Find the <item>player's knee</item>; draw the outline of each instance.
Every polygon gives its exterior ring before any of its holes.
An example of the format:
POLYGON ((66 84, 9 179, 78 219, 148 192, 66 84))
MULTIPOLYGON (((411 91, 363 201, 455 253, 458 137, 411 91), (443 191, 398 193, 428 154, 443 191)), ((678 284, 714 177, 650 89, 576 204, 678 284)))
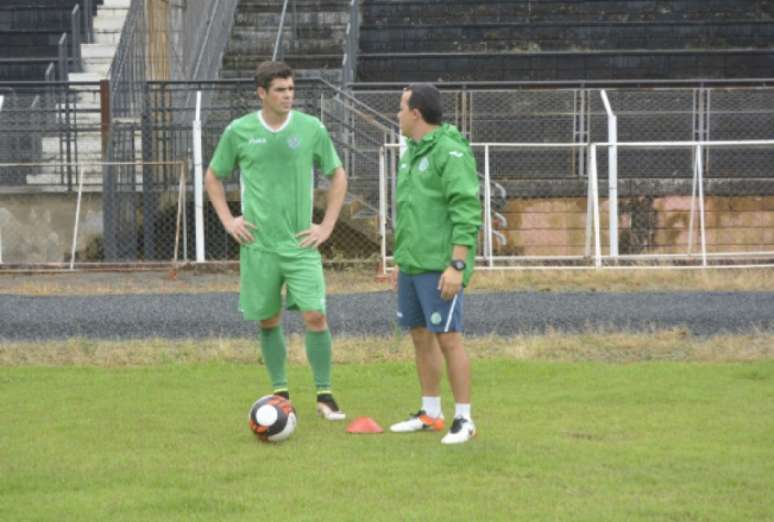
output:
POLYGON ((325 315, 319 312, 304 312, 304 321, 307 329, 314 331, 322 331, 327 329, 327 323, 325 315))
POLYGON ((462 338, 459 332, 451 332, 447 333, 437 334, 438 344, 441 350, 445 355, 463 349, 462 344, 462 338))

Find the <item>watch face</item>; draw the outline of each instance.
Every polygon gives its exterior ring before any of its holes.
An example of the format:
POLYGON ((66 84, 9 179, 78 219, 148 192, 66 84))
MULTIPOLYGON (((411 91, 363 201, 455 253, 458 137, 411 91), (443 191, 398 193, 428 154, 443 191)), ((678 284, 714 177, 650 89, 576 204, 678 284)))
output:
POLYGON ((461 260, 453 260, 451 263, 452 267, 459 271, 461 271, 465 269, 465 262, 461 260))

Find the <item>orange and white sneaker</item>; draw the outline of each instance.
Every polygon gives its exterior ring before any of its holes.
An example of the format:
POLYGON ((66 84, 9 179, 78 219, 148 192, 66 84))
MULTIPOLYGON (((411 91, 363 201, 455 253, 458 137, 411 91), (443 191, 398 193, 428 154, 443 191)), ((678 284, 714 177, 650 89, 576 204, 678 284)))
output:
POLYGON ((442 415, 438 417, 429 417, 424 410, 419 410, 416 414, 410 415, 409 419, 397 423, 390 426, 390 431, 398 433, 405 433, 421 431, 441 431, 444 427, 444 419, 442 415))
POLYGON ((472 420, 459 416, 454 418, 452 425, 448 433, 442 438, 441 442, 444 444, 457 444, 466 442, 476 436, 476 429, 472 420))

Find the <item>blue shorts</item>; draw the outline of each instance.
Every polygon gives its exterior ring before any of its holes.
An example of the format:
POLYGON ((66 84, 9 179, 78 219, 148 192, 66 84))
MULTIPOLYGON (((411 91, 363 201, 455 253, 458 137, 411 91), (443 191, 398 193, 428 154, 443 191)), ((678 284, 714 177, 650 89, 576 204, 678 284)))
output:
POLYGON ((407 328, 423 327, 435 333, 462 332, 463 308, 463 288, 449 301, 442 299, 437 286, 442 272, 432 272, 415 275, 410 275, 400 272, 398 278, 398 310, 397 314, 400 326, 407 328))

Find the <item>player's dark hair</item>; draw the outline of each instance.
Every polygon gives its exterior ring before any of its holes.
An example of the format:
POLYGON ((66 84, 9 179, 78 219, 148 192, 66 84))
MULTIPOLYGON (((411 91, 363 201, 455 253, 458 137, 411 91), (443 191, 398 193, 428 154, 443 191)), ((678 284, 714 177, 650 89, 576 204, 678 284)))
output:
POLYGON ((408 86, 406 90, 411 92, 408 101, 408 106, 411 110, 416 109, 420 112, 426 123, 433 125, 440 125, 442 120, 443 114, 440 92, 435 86, 429 83, 415 83, 408 86))
POLYGON ((293 78, 293 71, 288 65, 283 62, 265 61, 258 65, 255 76, 256 86, 261 87, 268 91, 273 80, 277 78, 286 79, 293 78))

